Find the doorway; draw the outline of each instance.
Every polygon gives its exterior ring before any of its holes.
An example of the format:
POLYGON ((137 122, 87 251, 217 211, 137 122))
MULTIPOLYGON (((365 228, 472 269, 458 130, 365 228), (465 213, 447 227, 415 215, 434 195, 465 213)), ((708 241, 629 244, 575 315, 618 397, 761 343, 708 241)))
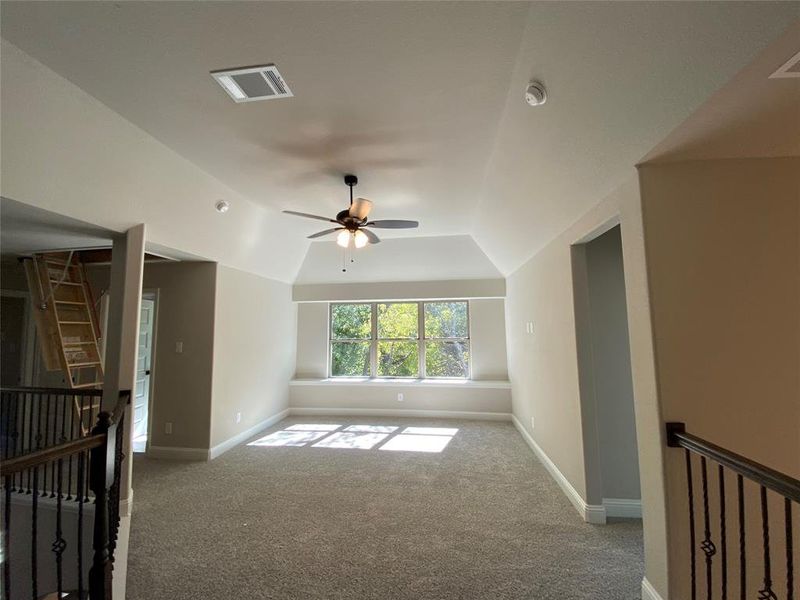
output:
POLYGON ((156 294, 152 292, 144 292, 142 296, 141 303, 137 361, 136 382, 133 405, 133 437, 132 448, 134 453, 141 453, 146 451, 148 443, 149 425, 150 421, 151 383, 154 354, 154 337, 156 313, 156 294))
POLYGON ((602 507, 606 517, 641 518, 641 497, 633 388, 631 368, 624 267, 620 226, 616 225, 598 235, 572 247, 572 259, 579 375, 586 475, 587 503, 602 507))

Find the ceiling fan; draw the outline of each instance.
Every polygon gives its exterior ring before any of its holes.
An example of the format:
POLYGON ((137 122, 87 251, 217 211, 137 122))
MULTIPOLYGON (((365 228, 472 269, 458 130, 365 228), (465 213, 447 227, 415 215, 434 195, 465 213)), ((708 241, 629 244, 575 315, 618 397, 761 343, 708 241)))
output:
POLYGON ((367 228, 402 229, 409 229, 418 227, 418 221, 406 220, 384 220, 368 221, 367 218, 373 204, 370 200, 363 198, 353 198, 353 188, 358 182, 357 176, 348 173, 344 178, 344 182, 350 189, 350 207, 337 214, 335 219, 301 212, 283 210, 284 213, 338 224, 339 226, 309 235, 309 239, 319 238, 337 232, 337 244, 345 248, 349 247, 351 240, 356 248, 362 248, 369 243, 374 244, 381 242, 378 236, 367 228))

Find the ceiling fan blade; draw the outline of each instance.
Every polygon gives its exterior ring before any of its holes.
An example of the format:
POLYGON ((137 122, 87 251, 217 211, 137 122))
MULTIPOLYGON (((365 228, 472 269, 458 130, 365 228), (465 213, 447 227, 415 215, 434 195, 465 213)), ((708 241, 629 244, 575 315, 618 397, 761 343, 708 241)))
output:
POLYGON ((366 226, 378 228, 395 229, 407 229, 419 227, 419 222, 410 220, 379 220, 377 221, 372 221, 367 223, 366 226))
POLYGON ((283 213, 297 216, 330 222, 337 223, 338 221, 326 217, 300 212, 285 210, 284 209, 283 213))
POLYGON ((321 237, 338 231, 344 229, 343 227, 339 227, 330 229, 318 232, 314 234, 307 236, 308 239, 313 239, 321 237))
POLYGON ((366 219, 372 207, 372 203, 370 200, 363 198, 356 198, 350 207, 349 211, 349 215, 360 220, 366 219))
POLYGON ((381 242, 380 238, 375 234, 371 231, 366 229, 360 229, 367 237, 368 239, 370 244, 376 244, 381 242))

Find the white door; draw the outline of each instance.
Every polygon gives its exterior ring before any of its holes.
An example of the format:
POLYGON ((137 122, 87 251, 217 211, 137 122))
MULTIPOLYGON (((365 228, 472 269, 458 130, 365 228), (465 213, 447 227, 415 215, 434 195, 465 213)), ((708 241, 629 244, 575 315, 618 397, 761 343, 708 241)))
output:
MULTIPOLYGON (((136 384, 133 415, 134 415, 133 432, 134 441, 144 442, 147 436, 149 401, 150 382, 152 358, 153 328, 155 315, 154 311, 155 305, 154 299, 142 298, 141 307, 136 384)), ((134 451, 144 451, 144 443, 134 444, 134 451)))

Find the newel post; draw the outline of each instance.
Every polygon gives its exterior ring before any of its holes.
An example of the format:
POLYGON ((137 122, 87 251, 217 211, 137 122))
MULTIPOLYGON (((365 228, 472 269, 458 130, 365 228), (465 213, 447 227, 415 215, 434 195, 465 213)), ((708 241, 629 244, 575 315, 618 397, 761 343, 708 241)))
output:
POLYGON ((114 478, 114 458, 116 427, 111 426, 111 415, 107 412, 101 412, 98 416, 98 422, 92 430, 92 435, 105 435, 103 444, 91 450, 90 475, 90 487, 95 495, 95 506, 93 540, 93 561, 89 573, 89 600, 112 600, 112 564, 109 553, 109 525, 108 492, 114 478))

